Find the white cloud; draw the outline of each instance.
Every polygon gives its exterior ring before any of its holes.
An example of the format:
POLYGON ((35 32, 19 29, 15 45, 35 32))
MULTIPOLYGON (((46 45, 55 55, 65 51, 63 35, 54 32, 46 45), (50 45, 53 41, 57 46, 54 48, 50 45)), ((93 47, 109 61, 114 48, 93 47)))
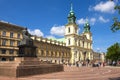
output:
POLYGON ((86 20, 87 21, 92 25, 94 25, 96 21, 96 18, 94 18, 86 19, 82 18, 76 21, 78 22, 76 23, 81 24, 85 24, 86 20))
POLYGON ((106 19, 101 16, 99 17, 99 21, 103 22, 104 23, 110 22, 109 21, 109 19, 106 19))
MULTIPOLYGON (((101 2, 92 8, 96 11, 98 11, 106 13, 114 13, 115 11, 114 12, 115 3, 112 1, 109 1, 105 2, 101 2)), ((89 10, 91 10, 91 6, 90 5, 89 10)))
POLYGON ((87 19, 82 18, 76 21, 78 22, 76 23, 81 24, 85 24, 86 20, 87 19))
POLYGON ((96 21, 96 18, 91 18, 90 21, 91 24, 94 25, 96 21))
POLYGON ((39 36, 44 36, 44 35, 41 31, 40 29, 36 29, 32 30, 28 29, 28 31, 31 35, 35 35, 41 37, 39 36))
POLYGON ((51 34, 54 35, 60 36, 64 36, 65 30, 65 26, 53 26, 50 31, 51 34))

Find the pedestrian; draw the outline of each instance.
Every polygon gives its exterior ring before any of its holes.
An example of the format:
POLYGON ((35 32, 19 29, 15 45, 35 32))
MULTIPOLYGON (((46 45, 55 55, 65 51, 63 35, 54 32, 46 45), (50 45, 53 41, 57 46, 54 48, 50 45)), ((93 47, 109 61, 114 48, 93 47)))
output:
POLYGON ((114 60, 112 65, 115 66, 116 66, 116 62, 114 60))
POLYGON ((105 62, 103 62, 103 67, 105 67, 105 62))

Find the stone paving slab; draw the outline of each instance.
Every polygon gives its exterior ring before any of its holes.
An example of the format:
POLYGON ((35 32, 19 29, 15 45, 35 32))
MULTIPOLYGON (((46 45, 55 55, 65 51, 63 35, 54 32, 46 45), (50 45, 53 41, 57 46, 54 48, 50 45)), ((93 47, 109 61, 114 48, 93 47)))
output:
POLYGON ((76 67, 72 67, 64 66, 64 70, 66 71, 62 72, 59 72, 47 74, 41 75, 36 75, 25 77, 18 78, 6 77, 0 76, 0 80, 120 80, 120 68, 118 67, 99 67, 101 68, 96 67, 92 68, 93 67, 78 67, 80 68, 76 67))

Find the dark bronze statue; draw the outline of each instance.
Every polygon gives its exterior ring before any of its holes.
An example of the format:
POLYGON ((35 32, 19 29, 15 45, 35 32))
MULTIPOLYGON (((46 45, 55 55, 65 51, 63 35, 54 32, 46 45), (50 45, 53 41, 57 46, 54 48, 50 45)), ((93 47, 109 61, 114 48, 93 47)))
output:
POLYGON ((21 41, 19 47, 18 45, 19 49, 19 52, 18 57, 36 57, 36 46, 34 46, 33 41, 33 39, 31 39, 31 34, 28 33, 27 29, 26 27, 23 31, 22 29, 22 33, 23 39, 21 41))
POLYGON ((33 40, 31 38, 31 34, 28 33, 27 29, 26 27, 23 31, 22 29, 22 33, 23 39, 21 41, 20 45, 33 45, 33 40))

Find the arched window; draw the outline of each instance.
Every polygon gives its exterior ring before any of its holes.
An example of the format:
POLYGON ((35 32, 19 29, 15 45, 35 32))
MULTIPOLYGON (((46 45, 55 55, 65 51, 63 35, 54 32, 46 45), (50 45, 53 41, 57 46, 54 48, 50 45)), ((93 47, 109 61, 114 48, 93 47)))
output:
POLYGON ((75 28, 75 33, 77 33, 77 28, 75 28))
POLYGON ((70 33, 70 26, 68 29, 68 33, 70 33))
POLYGON ((70 45, 70 37, 68 40, 68 45, 70 45))

